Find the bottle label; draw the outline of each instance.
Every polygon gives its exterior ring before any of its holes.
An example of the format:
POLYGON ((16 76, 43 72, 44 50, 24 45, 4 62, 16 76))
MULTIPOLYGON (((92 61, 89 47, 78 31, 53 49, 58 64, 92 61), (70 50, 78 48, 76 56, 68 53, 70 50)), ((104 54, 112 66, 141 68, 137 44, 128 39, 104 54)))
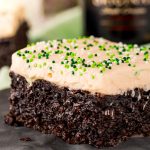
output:
POLYGON ((89 34, 92 34, 98 36, 102 36, 115 41, 121 41, 129 43, 141 43, 150 42, 150 0, 86 0, 86 12, 90 17, 89 19, 87 15, 87 23, 89 23, 89 25, 87 25, 87 29, 90 30, 90 28, 94 28, 92 32, 89 34), (92 23, 89 22, 94 22, 92 26, 92 23))
POLYGON ((101 5, 106 6, 112 6, 113 5, 118 7, 122 7, 132 5, 136 6, 139 5, 150 5, 150 0, 92 0, 93 5, 98 6, 103 6, 101 5))
POLYGON ((146 6, 150 5, 150 0, 92 0, 92 2, 93 6, 98 7, 102 7, 101 12, 102 14, 107 15, 111 15, 124 14, 128 14, 141 15, 146 14, 147 11, 145 7, 146 6))

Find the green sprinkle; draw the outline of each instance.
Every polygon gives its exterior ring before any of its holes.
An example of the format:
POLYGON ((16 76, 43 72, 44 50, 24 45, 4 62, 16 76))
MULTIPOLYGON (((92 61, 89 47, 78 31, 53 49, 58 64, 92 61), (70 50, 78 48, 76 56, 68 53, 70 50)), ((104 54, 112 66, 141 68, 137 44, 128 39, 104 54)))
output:
POLYGON ((29 62, 33 62, 33 58, 32 57, 29 61, 29 62))
POLYGON ((144 52, 144 55, 147 55, 148 53, 148 51, 144 52))
POLYGON ((147 47, 142 47, 141 46, 140 51, 146 51, 147 49, 147 47))
POLYGON ((88 44, 87 47, 93 47, 93 44, 88 44))
POLYGON ((53 60, 52 62, 54 65, 55 61, 55 60, 53 60))
POLYGON ((66 63, 67 64, 70 62, 67 60, 66 63))
POLYGON ((145 52, 144 53, 144 61, 148 61, 149 57, 149 52, 147 51, 145 52))
POLYGON ((67 41, 68 43, 72 43, 74 41, 71 39, 67 39, 67 41))
POLYGON ((89 54, 88 57, 89 59, 93 58, 93 54, 89 54))
POLYGON ((47 52, 49 48, 48 47, 47 45, 45 48, 45 49, 47 52))
POLYGON ((78 71, 78 68, 74 68, 75 71, 78 71))
POLYGON ((47 60, 48 58, 49 60, 49 54, 47 52, 45 56, 47 60))
POLYGON ((41 59, 42 57, 42 55, 40 54, 38 54, 38 59, 41 59))
POLYGON ((65 46, 64 47, 68 52, 70 49, 70 48, 65 46))
POLYGON ((30 54, 32 54, 32 51, 27 52, 30 54))
POLYGON ((120 52, 117 54, 121 55, 124 53, 120 52))
POLYGON ((29 51, 27 50, 25 50, 25 53, 29 53, 29 51))
POLYGON ((84 67, 83 72, 86 72, 88 70, 85 68, 84 67))
POLYGON ((52 67, 49 67, 49 70, 52 70, 52 67))
POLYGON ((70 56, 70 53, 68 52, 65 54, 68 56, 70 56))
POLYGON ((63 54, 63 50, 58 50, 54 52, 56 53, 54 54, 63 54))
POLYGON ((35 55, 32 55, 33 60, 35 57, 35 55))
POLYGON ((72 52, 70 56, 73 57, 77 56, 76 55, 76 54, 72 52))
POLYGON ((126 50, 123 46, 122 52, 126 52, 126 50))
POLYGON ((21 56, 21 52, 20 49, 17 53, 18 56, 21 56))
POLYGON ((78 46, 74 46, 74 49, 78 49, 78 46))
POLYGON ((128 46, 127 51, 131 51, 134 47, 134 45, 133 44, 129 44, 128 43, 127 48, 128 46))
POLYGON ((80 73, 80 76, 83 76, 83 73, 80 73))
POLYGON ((97 67, 97 63, 95 62, 93 62, 91 66, 92 68, 96 68, 97 67))
POLYGON ((21 57, 25 60, 26 58, 26 56, 21 57))
POLYGON ((67 63, 65 66, 66 69, 69 69, 69 65, 67 63))
POLYGON ((28 59, 25 61, 28 63, 31 61, 28 59))
POLYGON ((95 76, 93 75, 90 76, 92 77, 90 78, 95 79, 95 76))
POLYGON ((68 56, 64 56, 66 57, 63 59, 68 60, 68 56))
POLYGON ((53 48, 52 42, 51 44, 50 42, 50 47, 53 48))
POLYGON ((102 67, 100 71, 102 73, 104 73, 106 69, 105 67, 102 67))
POLYGON ((100 45, 99 48, 100 51, 105 51, 106 50, 104 46, 102 45, 100 45))

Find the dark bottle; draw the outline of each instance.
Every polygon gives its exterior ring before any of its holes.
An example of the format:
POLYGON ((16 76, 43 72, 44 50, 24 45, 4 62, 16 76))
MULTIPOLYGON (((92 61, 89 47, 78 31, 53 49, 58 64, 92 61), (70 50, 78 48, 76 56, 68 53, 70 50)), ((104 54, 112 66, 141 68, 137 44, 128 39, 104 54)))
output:
POLYGON ((85 28, 85 33, 87 36, 92 35, 99 37, 103 37, 110 40, 118 42, 121 41, 125 43, 134 43, 141 44, 150 42, 150 0, 82 0, 84 8, 85 28))

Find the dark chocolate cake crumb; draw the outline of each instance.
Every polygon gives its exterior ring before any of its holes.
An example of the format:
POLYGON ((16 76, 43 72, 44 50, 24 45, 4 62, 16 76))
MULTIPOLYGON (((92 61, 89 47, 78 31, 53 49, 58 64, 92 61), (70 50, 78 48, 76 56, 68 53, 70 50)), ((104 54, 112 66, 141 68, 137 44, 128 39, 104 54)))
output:
POLYGON ((27 82, 25 78, 11 71, 10 75, 12 79, 10 102, 10 111, 6 117, 6 121, 10 116, 15 120, 12 120, 5 122, 11 125, 17 124, 48 134, 53 134, 61 138, 65 141, 72 144, 90 144, 96 147, 108 147, 115 146, 126 140, 131 137, 136 135, 149 136, 150 134, 150 98, 149 100, 150 91, 145 92, 143 89, 134 88, 134 96, 132 93, 133 91, 129 91, 122 95, 106 95, 96 94, 94 95, 89 92, 80 90, 70 90, 67 87, 61 88, 47 81, 43 80, 37 80, 29 87, 27 82))
POLYGON ((27 142, 31 142, 33 140, 31 138, 27 137, 24 137, 20 138, 20 141, 27 142))
POLYGON ((14 123, 14 120, 12 116, 8 115, 6 117, 5 115, 5 120, 4 120, 6 124, 11 125, 15 124, 14 123))

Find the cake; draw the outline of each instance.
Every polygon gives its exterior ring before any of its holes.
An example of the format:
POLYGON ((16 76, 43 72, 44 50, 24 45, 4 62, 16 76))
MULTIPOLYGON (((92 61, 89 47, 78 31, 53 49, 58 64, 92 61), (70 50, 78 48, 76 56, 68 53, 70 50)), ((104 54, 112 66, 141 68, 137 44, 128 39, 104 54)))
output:
POLYGON ((12 63, 10 71, 10 75, 12 82, 11 86, 10 105, 10 111, 5 117, 5 122, 10 125, 19 126, 23 126, 34 129, 46 134, 53 134, 71 144, 89 144, 99 148, 115 146, 131 137, 139 135, 144 137, 150 135, 150 71, 149 48, 136 45, 128 45, 121 43, 114 43, 101 38, 90 37, 88 38, 71 39, 56 40, 36 43, 14 53, 12 57, 12 63))
POLYGON ((28 27, 25 16, 23 4, 22 6, 21 3, 15 1, 7 0, 0 0, 0 67, 4 66, 5 65, 9 66, 11 63, 11 55, 17 50, 26 47, 27 43, 27 35, 28 27))

